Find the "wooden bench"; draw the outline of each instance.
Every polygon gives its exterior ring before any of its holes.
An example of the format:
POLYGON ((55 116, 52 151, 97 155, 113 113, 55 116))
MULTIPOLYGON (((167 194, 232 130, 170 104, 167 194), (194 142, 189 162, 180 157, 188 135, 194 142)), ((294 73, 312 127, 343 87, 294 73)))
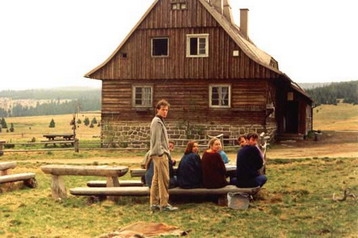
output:
POLYGON ((89 166, 67 165, 58 165, 54 164, 52 165, 45 165, 40 167, 42 171, 47 174, 51 174, 52 178, 51 189, 52 193, 52 197, 57 200, 58 199, 62 199, 67 197, 67 193, 62 176, 66 175, 87 176, 100 176, 107 177, 106 186, 111 187, 120 186, 118 178, 126 174, 129 168, 125 166, 89 166))
POLYGON ((57 144, 65 146, 74 146, 74 145, 76 141, 74 140, 65 140, 59 139, 56 139, 52 140, 41 140, 40 142, 46 147, 51 144, 53 144, 53 146, 57 146, 57 144))
MULTIPOLYGON (((119 180, 119 186, 122 187, 131 187, 129 186, 137 187, 144 186, 143 182, 140 180, 119 180)), ((88 181, 87 184, 88 187, 106 187, 107 185, 107 181, 101 180, 91 180, 93 181, 88 181)))
POLYGON ((20 173, 18 174, 14 174, 4 175, 0 176, 0 184, 12 182, 23 181, 24 185, 25 185, 30 188, 33 188, 37 187, 37 182, 35 178, 35 173, 20 173))
MULTIPOLYGON (((150 195, 150 187, 78 187, 70 189, 70 194, 78 196, 96 196, 100 197, 109 196, 146 196, 150 195)), ((228 192, 235 192, 233 193, 240 192, 250 194, 256 194, 260 189, 260 187, 248 188, 239 188, 233 185, 228 185, 222 188, 216 188, 212 189, 204 188, 184 189, 179 187, 174 187, 176 188, 169 189, 169 194, 172 195, 200 196, 215 195, 224 196, 226 197, 228 192)))
POLYGON ((9 170, 9 169, 13 169, 17 166, 17 162, 0 162, 0 176, 5 175, 7 175, 9 170))
POLYGON ((17 166, 17 162, 13 161, 9 162, 0 162, 0 184, 9 183, 20 181, 23 181, 24 185, 31 188, 36 188, 37 184, 35 177, 35 173, 23 173, 13 174, 9 174, 9 169, 13 169, 17 166))

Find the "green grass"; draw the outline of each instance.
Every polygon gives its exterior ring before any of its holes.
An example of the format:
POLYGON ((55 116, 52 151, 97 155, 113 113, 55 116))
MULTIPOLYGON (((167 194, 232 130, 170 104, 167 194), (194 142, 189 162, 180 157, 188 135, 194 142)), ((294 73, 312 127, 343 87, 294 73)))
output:
MULTIPOLYGON (((127 158, 143 158, 145 151, 129 152, 125 151, 81 150, 79 154, 72 151, 6 152, 4 156, 0 157, 0 161, 18 161, 18 166, 11 172, 36 172, 38 187, 34 189, 24 188, 18 183, 11 187, 0 184, 0 237, 62 238, 67 237, 94 237, 117 230, 121 227, 138 221, 161 222, 177 226, 184 230, 190 230, 189 237, 334 237, 358 237, 358 201, 351 198, 341 202, 332 201, 332 195, 342 196, 344 189, 348 188, 358 197, 358 158, 323 158, 315 157, 295 159, 270 159, 267 169, 268 182, 247 211, 232 210, 207 200, 197 202, 190 198, 172 200, 173 204, 179 206, 180 210, 174 213, 149 213, 149 197, 122 197, 115 203, 107 200, 93 203, 84 197, 69 196, 66 200, 56 201, 51 198, 51 177, 40 170, 41 165, 51 163, 128 165, 130 167, 139 167, 138 159, 132 161, 127 158)), ((60 115, 22 118, 5 118, 8 124, 15 123, 15 133, 1 133, 0 138, 14 142, 29 141, 33 137, 42 141, 42 135, 48 133, 64 133, 70 130, 69 122, 73 115, 60 115), (52 117, 56 123, 56 128, 47 128, 52 117)), ((321 106, 314 109, 314 129, 329 130, 358 130, 358 113, 357 106, 341 104, 337 106, 321 106)), ((77 131, 80 143, 90 144, 99 140, 96 136, 100 135, 100 127, 90 128, 81 125, 77 131)), ((101 179, 97 177, 65 176, 66 188, 85 186, 87 181, 101 179)), ((85 116, 101 119, 99 115, 80 114, 82 121, 85 116)), ((180 158, 181 154, 178 150, 173 158, 180 158)), ((131 179, 129 173, 121 179, 131 179)))
MULTIPOLYGON (((56 201, 52 199, 50 190, 51 178, 40 171, 39 167, 47 162, 31 162, 19 160, 16 171, 37 171, 38 188, 33 189, 23 188, 18 184, 14 187, 0 194, 0 236, 9 237, 73 237, 73 233, 80 237, 94 237, 117 230, 121 227, 138 221, 161 222, 177 226, 185 230, 190 230, 190 237, 356 237, 357 233, 358 210, 357 201, 350 198, 342 202, 332 201, 333 192, 342 197, 343 188, 350 188, 353 193, 358 194, 357 170, 358 158, 315 158, 317 159, 272 160, 267 171, 269 181, 247 211, 233 210, 210 201, 211 200, 195 201, 189 198, 182 199, 176 198, 172 202, 181 208, 179 212, 149 214, 149 197, 123 197, 117 202, 106 201, 90 203, 86 197, 77 197, 70 195, 66 200, 56 201)), ((85 186, 86 182, 99 177, 65 176, 65 183, 67 188, 85 186)), ((77 158, 75 153, 65 155, 68 159, 77 158)), ((122 179, 130 179, 128 174, 122 179)), ((125 164, 132 167, 134 164, 125 164)))

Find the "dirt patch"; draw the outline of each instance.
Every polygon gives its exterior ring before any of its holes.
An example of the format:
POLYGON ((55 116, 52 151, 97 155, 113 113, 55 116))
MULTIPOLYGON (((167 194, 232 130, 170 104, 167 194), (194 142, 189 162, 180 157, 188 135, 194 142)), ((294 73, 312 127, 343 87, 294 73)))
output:
POLYGON ((283 141, 276 144, 272 146, 272 148, 268 150, 267 155, 268 158, 294 158, 317 157, 358 157, 358 131, 324 131, 318 136, 316 141, 315 138, 309 138, 305 140, 295 141, 283 141))

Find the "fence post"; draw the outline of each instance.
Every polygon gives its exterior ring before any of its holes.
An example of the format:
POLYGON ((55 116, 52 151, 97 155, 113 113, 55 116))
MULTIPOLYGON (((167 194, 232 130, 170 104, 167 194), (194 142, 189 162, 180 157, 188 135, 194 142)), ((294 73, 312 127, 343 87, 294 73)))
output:
POLYGON ((4 144, 7 142, 4 140, 0 140, 0 155, 1 157, 4 153, 3 150, 4 148, 4 144))
POLYGON ((74 146, 75 152, 79 152, 79 139, 76 138, 74 142, 74 146))

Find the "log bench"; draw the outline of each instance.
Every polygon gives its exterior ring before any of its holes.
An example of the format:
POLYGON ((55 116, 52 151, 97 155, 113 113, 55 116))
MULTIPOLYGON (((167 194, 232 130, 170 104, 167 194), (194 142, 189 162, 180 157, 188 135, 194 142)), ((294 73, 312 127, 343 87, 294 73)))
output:
POLYGON ((7 175, 9 170, 9 169, 13 169, 17 166, 17 162, 0 162, 0 176, 5 175, 7 175))
POLYGON ((47 165, 41 166, 41 169, 44 173, 52 175, 52 181, 51 185, 52 197, 57 200, 58 199, 62 199, 67 197, 67 191, 63 179, 63 175, 88 176, 100 176, 107 177, 106 184, 107 187, 115 187, 120 185, 118 178, 126 174, 128 170, 128 166, 98 166, 60 165, 52 164, 54 165, 47 165))
MULTIPOLYGON (((130 186, 137 187, 144 186, 143 182, 140 180, 119 180, 119 186, 122 187, 132 187, 130 186)), ((107 181, 101 180, 90 180, 92 181, 88 181, 87 184, 88 187, 106 187, 107 185, 107 181)))
MULTIPOLYGON (((150 187, 77 187, 70 189, 70 194, 78 196, 95 196, 99 197, 112 196, 146 196, 150 195, 150 187)), ((201 188, 185 189, 178 187, 169 189, 169 194, 172 195, 200 196, 217 195, 220 197, 226 197, 227 193, 231 192, 235 193, 238 192, 250 194, 250 195, 255 194, 260 190, 260 187, 248 188, 239 188, 233 185, 228 185, 222 188, 213 188, 215 189, 201 188)))
POLYGON ((43 143, 45 147, 46 147, 51 144, 54 146, 57 146, 57 144, 65 146, 74 146, 74 145, 76 141, 74 140, 67 140, 59 139, 55 139, 53 140, 42 140, 40 141, 42 145, 43 143))
POLYGON ((0 162, 0 184, 9 183, 20 181, 23 181, 24 185, 31 188, 36 188, 37 184, 35 177, 35 173, 23 173, 13 174, 9 174, 9 169, 13 169, 17 166, 17 162, 13 161, 9 162, 0 162))
POLYGON ((21 173, 17 174, 13 174, 5 175, 0 176, 0 184, 12 182, 23 181, 24 185, 30 188, 34 188, 37 187, 37 182, 35 178, 35 173, 21 173))

